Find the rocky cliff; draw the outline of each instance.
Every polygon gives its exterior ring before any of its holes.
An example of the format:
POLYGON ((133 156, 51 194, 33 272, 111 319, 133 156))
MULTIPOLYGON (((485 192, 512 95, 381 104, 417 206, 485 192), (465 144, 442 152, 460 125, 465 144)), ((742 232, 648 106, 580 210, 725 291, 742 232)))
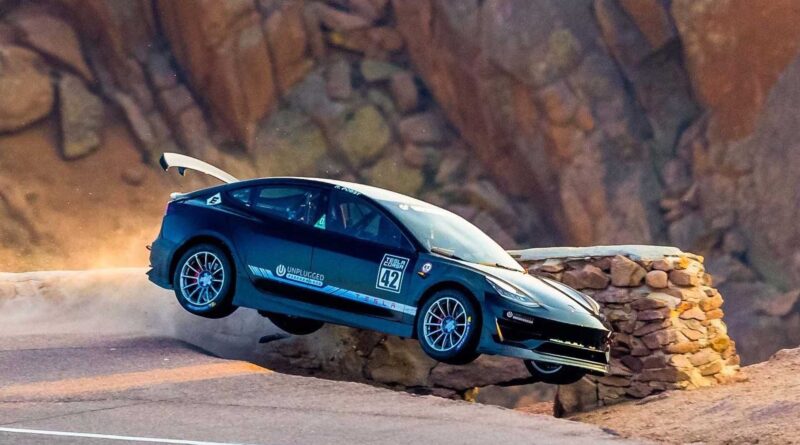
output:
POLYGON ((800 4, 791 0, 536 0, 181 0, 30 0, 2 0, 0 12, 0 269, 145 264, 146 252, 140 248, 154 236, 167 191, 203 185, 204 178, 181 182, 157 173, 151 163, 161 151, 180 151, 215 162, 237 175, 316 175, 372 183, 446 205, 485 229, 507 247, 623 243, 671 244, 703 255, 728 303, 729 323, 746 362, 764 359, 776 348, 800 344, 800 260, 795 252, 800 236, 797 220, 798 115, 794 112, 800 81, 800 4))

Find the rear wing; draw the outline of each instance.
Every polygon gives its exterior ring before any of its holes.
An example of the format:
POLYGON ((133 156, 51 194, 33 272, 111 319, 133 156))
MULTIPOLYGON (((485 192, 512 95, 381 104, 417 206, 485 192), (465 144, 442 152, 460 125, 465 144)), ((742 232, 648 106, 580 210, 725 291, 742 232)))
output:
POLYGON ((204 173, 228 184, 238 182, 238 179, 226 172, 205 162, 188 156, 175 153, 163 153, 159 161, 160 166, 166 171, 170 168, 177 168, 179 174, 183 176, 187 168, 189 169, 204 173))

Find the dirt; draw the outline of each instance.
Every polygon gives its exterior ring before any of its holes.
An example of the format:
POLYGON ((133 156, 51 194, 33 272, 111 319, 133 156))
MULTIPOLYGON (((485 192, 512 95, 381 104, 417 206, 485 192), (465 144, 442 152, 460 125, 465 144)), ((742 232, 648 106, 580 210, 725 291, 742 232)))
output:
POLYGON ((800 348, 780 350, 769 361, 742 368, 748 381, 691 391, 671 391, 635 402, 617 405, 573 416, 572 420, 595 424, 615 431, 625 437, 645 438, 667 443, 750 444, 787 444, 800 443, 800 355, 800 348))
POLYGON ((117 123, 105 127, 102 146, 95 152, 79 160, 63 161, 57 147, 57 130, 52 122, 47 121, 17 133, 0 137, 0 180, 17 198, 17 206, 37 233, 35 239, 26 238, 14 218, 2 218, 2 199, 0 199, 0 271, 21 271, 35 269, 71 269, 148 266, 146 245, 156 237, 170 192, 191 190, 195 181, 179 179, 176 174, 167 174, 143 163, 141 153, 123 124, 117 123))

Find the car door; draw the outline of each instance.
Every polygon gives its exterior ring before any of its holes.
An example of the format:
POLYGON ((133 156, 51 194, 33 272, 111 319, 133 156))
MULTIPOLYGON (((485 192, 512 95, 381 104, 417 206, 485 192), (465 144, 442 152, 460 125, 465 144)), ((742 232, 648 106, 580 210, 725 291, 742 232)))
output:
POLYGON ((410 300, 408 291, 417 258, 416 251, 397 225, 379 208, 356 193, 334 189, 330 193, 325 220, 315 228, 321 232, 315 239, 312 261, 312 269, 325 275, 327 283, 334 288, 330 302, 334 307, 343 308, 362 316, 376 317, 399 322, 415 313, 416 309, 408 304, 410 300))
POLYGON ((236 244, 252 280, 263 290, 279 294, 288 285, 296 287, 322 287, 322 282, 311 270, 312 249, 309 239, 316 232, 311 225, 323 215, 327 207, 327 191, 321 188, 292 184, 271 184, 234 190, 229 195, 233 202, 238 203, 237 207, 243 217, 238 219, 235 232, 236 244))

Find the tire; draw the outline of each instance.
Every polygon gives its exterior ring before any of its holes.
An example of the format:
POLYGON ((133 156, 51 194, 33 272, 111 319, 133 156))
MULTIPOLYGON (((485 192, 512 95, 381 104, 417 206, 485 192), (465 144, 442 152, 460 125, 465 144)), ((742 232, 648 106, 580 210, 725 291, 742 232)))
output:
POLYGON ((566 385, 574 383, 580 380, 588 372, 583 369, 569 366, 531 360, 524 360, 525 366, 534 378, 544 383, 560 385, 566 385))
POLYGON ((261 315, 266 317, 280 329, 290 334, 297 335, 307 335, 316 332, 324 326, 324 322, 316 320, 274 313, 259 311, 261 315))
POLYGON ((224 250, 212 244, 199 244, 188 249, 180 258, 176 265, 173 275, 173 287, 178 301, 184 309, 191 313, 202 317, 216 319, 226 317, 238 308, 232 304, 234 289, 235 274, 233 263, 224 250))
POLYGON ((437 292, 430 296, 422 306, 417 318, 416 327, 417 338, 424 352, 433 359, 445 363, 457 365, 466 364, 475 360, 480 355, 476 350, 479 341, 481 328, 481 314, 473 301, 462 292, 454 289, 446 289, 437 292))

